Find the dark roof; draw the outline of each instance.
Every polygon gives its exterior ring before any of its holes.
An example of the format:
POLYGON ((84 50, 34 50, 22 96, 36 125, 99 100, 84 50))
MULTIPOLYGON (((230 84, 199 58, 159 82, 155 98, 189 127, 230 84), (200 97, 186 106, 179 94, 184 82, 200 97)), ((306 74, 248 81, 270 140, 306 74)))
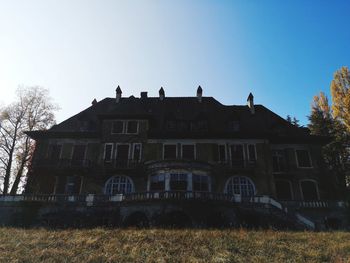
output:
POLYGON ((165 97, 162 101, 157 97, 138 98, 132 97, 126 98, 121 98, 118 104, 114 98, 106 98, 77 114, 44 132, 32 132, 27 133, 34 138, 40 136, 57 136, 67 134, 95 135, 101 131, 101 120, 106 119, 148 119, 150 124, 148 134, 149 138, 265 138, 276 140, 280 137, 285 138, 298 138, 311 139, 308 129, 304 128, 299 128, 291 124, 262 105, 255 105, 255 113, 251 114, 249 107, 245 105, 233 105, 229 106, 223 105, 212 97, 202 97, 201 103, 197 97, 165 97), (193 121, 205 121, 207 124, 207 131, 167 131, 165 128, 167 121, 178 121, 189 124, 193 121), (230 122, 239 122, 239 131, 229 131, 228 127, 230 122))

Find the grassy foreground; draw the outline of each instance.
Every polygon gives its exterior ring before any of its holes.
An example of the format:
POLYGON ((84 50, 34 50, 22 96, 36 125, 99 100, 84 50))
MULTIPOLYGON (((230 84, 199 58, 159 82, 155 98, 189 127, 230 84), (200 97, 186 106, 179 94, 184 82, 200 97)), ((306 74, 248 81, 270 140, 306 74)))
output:
POLYGON ((104 229, 100 228, 88 230, 59 230, 0 228, 0 262, 113 262, 350 262, 350 233, 342 232, 325 232, 321 233, 303 232, 253 231, 241 230, 173 230, 148 229, 144 230, 130 229, 104 229))

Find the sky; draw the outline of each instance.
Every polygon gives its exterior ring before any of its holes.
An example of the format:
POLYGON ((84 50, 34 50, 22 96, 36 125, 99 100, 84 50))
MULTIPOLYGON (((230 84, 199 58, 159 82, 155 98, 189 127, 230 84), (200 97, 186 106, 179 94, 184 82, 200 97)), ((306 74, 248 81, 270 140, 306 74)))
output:
POLYGON ((313 96, 322 91, 329 95, 329 88, 334 72, 342 66, 350 66, 350 1, 294 0, 287 1, 259 0, 205 1, 183 0, 136 0, 115 1, 99 0, 0 0, 0 105, 5 105, 15 100, 15 91, 20 86, 40 86, 48 89, 52 98, 61 108, 56 115, 58 123, 90 106, 93 99, 101 100, 106 97, 115 97, 115 89, 119 84, 125 96, 140 96, 140 91, 147 91, 150 96, 158 96, 159 87, 164 87, 166 96, 195 96, 199 84, 203 89, 203 96, 212 96, 225 105, 244 105, 250 91, 254 94, 255 103, 262 104, 284 118, 288 115, 294 116, 306 125, 313 96))

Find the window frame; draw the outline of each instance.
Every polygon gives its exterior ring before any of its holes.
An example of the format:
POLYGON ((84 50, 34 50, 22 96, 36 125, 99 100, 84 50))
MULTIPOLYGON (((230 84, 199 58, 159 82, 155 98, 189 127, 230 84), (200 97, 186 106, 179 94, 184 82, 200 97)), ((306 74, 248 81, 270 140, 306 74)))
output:
POLYGON ((196 152, 196 144, 194 143, 181 143, 181 159, 184 159, 183 154, 183 146, 193 146, 193 159, 187 159, 190 160, 195 160, 197 159, 196 152))
POLYGON ((114 152, 114 143, 105 143, 104 146, 103 156, 103 160, 105 163, 109 163, 113 162, 114 152), (107 145, 111 145, 112 147, 111 152, 111 156, 110 160, 106 160, 106 149, 107 145))
MULTIPOLYGON (((63 147, 63 143, 53 143, 49 144, 49 145, 47 149, 46 158, 50 160, 55 160, 50 158, 52 156, 50 156, 52 152, 52 151, 51 147, 56 146, 60 146, 60 151, 58 156, 58 160, 61 160, 62 158, 63 147)), ((73 152, 73 149, 72 150, 73 152)))
MULTIPOLYGON (((123 176, 126 180, 126 184, 125 182, 126 186, 128 181, 129 181, 131 186, 131 188, 130 192, 120 193, 118 194, 126 194, 135 192, 135 188, 133 180, 129 176, 123 175, 115 175, 111 177, 106 180, 103 190, 104 194, 114 196, 112 195, 117 195, 112 193, 107 193, 107 186, 110 181, 114 180, 114 179, 119 177, 119 183, 120 185, 120 180, 123 176)), ((120 187, 119 188, 120 190, 120 187)))
POLYGON ((138 134, 139 132, 139 121, 137 120, 125 120, 124 123, 125 121, 124 126, 125 132, 123 133, 128 134, 138 134), (129 124, 129 122, 136 122, 136 132, 128 132, 129 124))
POLYGON ((233 143, 229 144, 229 155, 230 159, 229 159, 231 166, 235 166, 232 161, 233 161, 232 156, 232 148, 230 147, 235 146, 239 145, 242 146, 242 158, 243 156, 242 162, 243 160, 242 166, 245 167, 246 165, 246 152, 245 145, 242 143, 233 143))
POLYGON ((240 190, 240 194, 235 194, 234 191, 234 186, 233 189, 233 195, 240 195, 242 197, 251 197, 256 195, 257 193, 256 187, 253 180, 247 176, 235 175, 236 176, 232 176, 227 179, 225 184, 224 191, 225 194, 229 194, 228 191, 228 187, 231 183, 233 187, 233 183, 232 183, 234 178, 238 178, 239 182, 240 190), (242 193, 242 185, 240 181, 242 177, 243 178, 247 180, 247 181, 251 183, 253 190, 253 195, 243 196, 242 193))
POLYGON ((276 179, 275 181, 276 195, 277 198, 277 190, 276 183, 279 182, 287 182, 289 185, 289 187, 291 195, 291 200, 294 200, 294 195, 292 183, 290 180, 284 179, 276 179))
POLYGON ((312 179, 302 179, 300 180, 299 181, 299 186, 302 200, 305 201, 312 201, 310 200, 305 200, 304 193, 302 187, 302 182, 310 182, 314 183, 316 189, 317 199, 318 200, 320 200, 320 196, 318 182, 316 180, 312 179))
POLYGON ((228 158, 227 149, 227 145, 225 144, 218 144, 217 147, 218 145, 217 151, 218 149, 218 162, 221 163, 226 163, 228 159, 227 156, 228 158), (222 161, 220 157, 220 147, 224 146, 222 147, 224 147, 224 160, 222 161))
POLYGON ((297 168, 306 169, 310 169, 314 168, 313 165, 312 159, 311 156, 309 149, 301 148, 294 148, 294 151, 296 160, 297 168), (309 159, 310 166, 300 166, 297 151, 306 151, 309 159))
POLYGON ((176 143, 163 143, 162 159, 165 160, 173 160, 171 159, 165 159, 165 146, 171 145, 175 146, 175 159, 178 159, 178 144, 176 143))
POLYGON ((288 169, 287 166, 287 162, 286 155, 284 151, 286 150, 278 148, 274 148, 272 149, 271 149, 272 167, 272 173, 275 174, 281 174, 286 173, 288 169), (274 165, 273 160, 275 156, 278 160, 278 163, 279 171, 274 171, 274 165), (283 168, 282 166, 284 166, 284 170, 283 168))
POLYGON ((142 143, 133 143, 132 145, 132 149, 131 158, 129 159, 136 160, 134 157, 135 147, 137 145, 141 146, 140 147, 140 155, 138 160, 137 158, 137 161, 141 161, 142 159, 142 143))
POLYGON ((247 160, 250 162, 257 162, 258 157, 257 156, 256 144, 250 143, 248 144, 247 145, 247 160), (253 146, 254 147, 254 151, 255 159, 253 160, 250 159, 250 153, 249 146, 253 146))
POLYGON ((128 145, 129 147, 128 152, 128 156, 127 160, 128 162, 131 158, 130 159, 131 149, 131 144, 129 143, 116 143, 115 146, 115 153, 114 158, 117 162, 118 158, 117 160, 118 150, 118 146, 121 145, 128 145))
POLYGON ((74 144, 73 145, 70 156, 70 160, 73 160, 74 151, 76 146, 83 146, 85 147, 83 159, 80 160, 86 160, 87 148, 88 148, 87 145, 88 147, 87 143, 76 143, 74 144))
POLYGON ((123 120, 114 120, 112 121, 111 134, 124 134, 125 132, 125 121, 123 120), (121 122, 122 124, 122 131, 120 132, 114 132, 114 123, 115 123, 117 122, 121 122))

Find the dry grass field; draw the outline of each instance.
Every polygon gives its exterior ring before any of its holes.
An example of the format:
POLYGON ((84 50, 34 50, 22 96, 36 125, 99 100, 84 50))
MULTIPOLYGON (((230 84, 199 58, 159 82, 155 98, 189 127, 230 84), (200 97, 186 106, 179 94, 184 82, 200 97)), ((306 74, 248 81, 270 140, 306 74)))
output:
POLYGON ((350 262, 350 233, 342 232, 281 232, 269 230, 265 231, 235 230, 172 230, 150 229, 141 230, 135 229, 107 229, 99 228, 88 230, 59 230, 0 228, 0 262, 128 262, 350 262))

